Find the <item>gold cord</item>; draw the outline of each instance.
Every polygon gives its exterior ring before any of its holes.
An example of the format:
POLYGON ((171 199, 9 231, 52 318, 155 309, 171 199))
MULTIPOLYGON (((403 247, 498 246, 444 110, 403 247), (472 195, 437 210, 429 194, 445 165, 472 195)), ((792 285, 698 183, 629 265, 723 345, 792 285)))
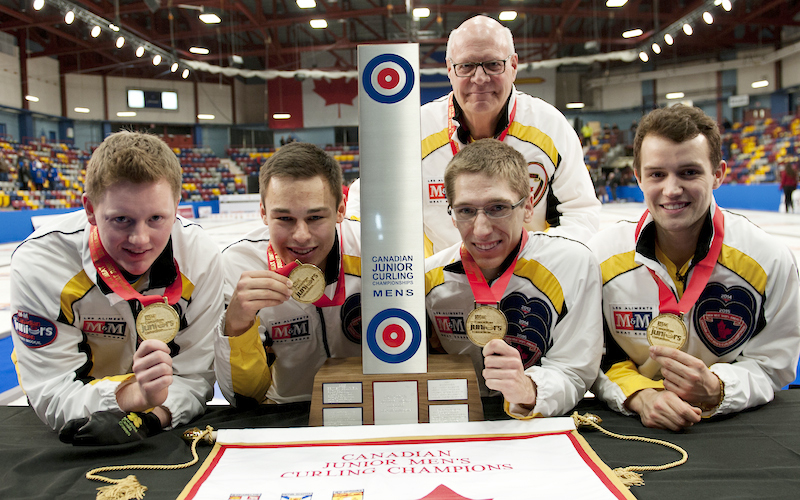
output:
POLYGON ((198 442, 203 440, 209 443, 213 443, 212 433, 213 427, 207 426, 205 430, 192 433, 191 451, 193 459, 183 464, 167 465, 136 465, 108 466, 96 468, 86 473, 85 478, 92 480, 108 483, 112 485, 98 488, 97 500, 126 500, 131 499, 142 500, 147 487, 140 484, 134 475, 130 475, 122 479, 113 479, 96 474, 113 471, 132 470, 175 470, 189 467, 198 462, 198 455, 196 449, 198 442))
POLYGON ((587 414, 582 416, 575 412, 571 414, 576 426, 590 426, 600 431, 605 434, 622 440, 635 441, 640 441, 664 446, 679 452, 682 456, 681 459, 663 465, 653 466, 639 466, 633 465, 614 469, 614 471, 626 486, 635 485, 644 485, 644 481, 638 472, 663 470, 684 464, 688 459, 688 453, 682 448, 672 443, 666 441, 638 436, 632 436, 617 434, 606 430, 599 425, 596 421, 601 421, 597 416, 587 414))

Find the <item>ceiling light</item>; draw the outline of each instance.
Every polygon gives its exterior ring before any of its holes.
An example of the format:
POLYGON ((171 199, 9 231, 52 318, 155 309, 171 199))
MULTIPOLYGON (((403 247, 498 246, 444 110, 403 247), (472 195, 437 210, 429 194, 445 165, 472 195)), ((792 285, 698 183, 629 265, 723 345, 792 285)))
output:
POLYGON ((25 98, 27 101, 34 102, 39 102, 39 98, 35 96, 30 95, 26 95, 25 98))
POLYGON ((217 14, 211 13, 204 13, 199 15, 199 19, 203 22, 207 24, 216 24, 221 23, 221 20, 217 14))
POLYGON ((708 12, 704 12, 703 15, 703 20, 709 25, 713 23, 713 16, 708 12))
POLYGON ((723 0, 721 3, 721 4, 723 8, 726 12, 730 12, 732 9, 732 5, 730 1, 731 0, 723 0))
POLYGON ((243 64, 244 61, 242 56, 234 54, 231 57, 233 63, 236 64, 243 64))
POLYGON ((187 67, 182 73, 182 78, 185 79, 189 76, 190 72, 190 71, 187 67))
POLYGON ((296 2, 299 8, 304 9, 308 9, 316 7, 316 3, 315 0, 297 0, 296 2))
POLYGON ((162 56, 158 54, 156 54, 153 58, 152 62, 154 66, 158 66, 161 62, 162 58, 162 56))
POLYGON ((721 5, 722 1, 723 0, 715 0, 714 3, 715 6, 717 6, 721 5))
POLYGON ((671 93, 667 93, 665 97, 668 99, 679 99, 684 98, 685 94, 682 92, 673 92, 671 93))
POLYGON ((647 62, 649 61, 649 57, 647 53, 643 51, 642 50, 639 54, 639 57, 642 62, 647 62))
POLYGON ((517 17, 517 12, 515 11, 502 11, 499 15, 499 20, 502 21, 512 21, 516 19, 517 17))
POLYGON ((119 36, 117 40, 116 41, 116 46, 117 48, 121 48, 124 46, 125 40, 123 36, 119 36))
POLYGON ((585 104, 582 102, 574 102, 570 103, 567 103, 566 106, 567 109, 581 109, 585 107, 585 104))
POLYGON ((135 53, 136 57, 141 57, 144 55, 145 49, 143 46, 139 46, 136 50, 135 53))
POLYGON ((421 18, 426 18, 430 16, 430 9, 428 8, 413 8, 412 13, 413 17, 418 19, 421 18))
POLYGON ((651 47, 654 53, 656 54, 660 54, 661 52, 661 48, 658 43, 653 43, 651 47))
POLYGON ((116 32, 117 32, 121 29, 120 28, 112 23, 113 24, 109 24, 109 28, 116 32))
POLYGON ((606 5, 607 7, 611 8, 620 7, 624 6, 627 2, 627 0, 607 0, 606 5))
POLYGON ((127 111, 123 112, 118 112, 115 114, 119 117, 132 117, 136 116, 136 112, 130 111, 127 111))
POLYGON ((691 26, 687 23, 683 25, 683 29, 684 33, 688 36, 690 36, 693 34, 693 30, 691 26))
POLYGON ((669 45, 673 45, 674 41, 673 36, 668 33, 667 32, 664 36, 664 38, 665 42, 669 45))
POLYGON ((273 114, 273 119, 279 120, 292 118, 291 117, 291 114, 287 113, 277 113, 273 114))
POLYGON ((318 29, 322 29, 327 28, 327 21, 324 19, 313 19, 309 21, 312 28, 318 29))
POLYGON ((41 10, 44 6, 44 0, 34 0, 33 6, 36 11, 37 11, 41 10))
POLYGON ((213 120, 215 119, 215 115, 211 114, 198 114, 197 117, 198 119, 203 120, 213 120))
POLYGON ((99 36, 100 35, 102 30, 101 29, 99 26, 94 26, 91 31, 91 36, 95 38, 99 36))
POLYGON ((755 89, 758 88, 763 88, 768 86, 769 84, 768 80, 764 79, 762 80, 756 81, 751 83, 751 87, 755 89))
POLYGON ((623 32, 622 37, 627 39, 628 38, 632 38, 640 36, 643 34, 643 30, 638 28, 636 29, 630 30, 623 32))
POLYGON ((75 107, 74 110, 75 112, 80 113, 89 113, 90 111, 90 109, 89 108, 81 107, 75 107))
POLYGON ((179 64, 176 62, 175 62, 171 65, 170 70, 172 73, 176 72, 179 67, 179 64))
POLYGON ((206 48, 202 47, 189 47, 189 52, 196 54, 202 55, 206 55, 210 53, 210 50, 206 48))
POLYGON ((65 14, 65 21, 68 25, 73 23, 75 19, 75 13, 71 10, 65 14))

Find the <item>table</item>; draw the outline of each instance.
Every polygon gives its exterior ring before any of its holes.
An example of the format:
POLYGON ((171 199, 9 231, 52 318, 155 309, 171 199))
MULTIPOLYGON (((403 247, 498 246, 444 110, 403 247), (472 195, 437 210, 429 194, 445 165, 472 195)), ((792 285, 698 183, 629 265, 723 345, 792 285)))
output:
MULTIPOLYGON (((800 491, 800 388, 778 392, 774 401, 764 407, 700 423, 682 434, 644 428, 637 419, 616 414, 595 400, 583 400, 576 410, 582 413, 589 411, 600 416, 606 429, 613 432, 667 440, 684 448, 690 454, 687 464, 667 470, 643 473, 647 485, 632 488, 633 494, 641 499, 695 498, 700 499, 797 499, 800 491)), ((96 488, 104 484, 84 479, 85 472, 98 466, 132 464, 167 464, 182 463, 192 459, 189 447, 181 438, 182 431, 190 427, 210 425, 215 428, 288 427, 307 425, 309 408, 308 402, 285 405, 267 405, 245 411, 226 407, 212 407, 195 423, 150 438, 141 443, 104 447, 76 447, 61 443, 56 434, 41 423, 29 407, 0 407, 0 499, 94 499, 96 488)), ((660 465, 680 458, 675 451, 653 444, 617 440, 595 431, 581 431, 583 435, 602 460, 612 468, 630 465, 660 465)), ((199 464, 186 469, 174 471, 140 471, 107 473, 117 479, 132 472, 147 487, 146 500, 175 499, 197 470, 199 464)), ((487 418, 503 417, 499 407, 491 401, 485 401, 487 418)), ((210 446, 197 446, 201 461, 209 454, 210 446)))

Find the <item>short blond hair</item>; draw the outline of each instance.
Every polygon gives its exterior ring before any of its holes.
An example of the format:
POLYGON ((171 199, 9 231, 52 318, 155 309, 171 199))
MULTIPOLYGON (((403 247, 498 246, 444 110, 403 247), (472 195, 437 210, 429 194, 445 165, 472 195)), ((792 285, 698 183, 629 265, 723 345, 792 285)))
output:
POLYGON ((111 185, 121 182, 129 182, 139 184, 166 180, 171 188, 175 201, 179 201, 181 196, 182 172, 179 159, 164 141, 152 134, 128 131, 120 131, 108 136, 93 153, 87 165, 84 191, 90 200, 97 202, 111 185))
POLYGON ((464 173, 478 173, 499 181, 505 180, 511 189, 522 198, 530 194, 530 184, 527 164, 521 153, 504 143, 492 138, 486 138, 470 143, 454 156, 446 167, 444 179, 446 196, 450 205, 456 197, 455 186, 457 177, 464 173))

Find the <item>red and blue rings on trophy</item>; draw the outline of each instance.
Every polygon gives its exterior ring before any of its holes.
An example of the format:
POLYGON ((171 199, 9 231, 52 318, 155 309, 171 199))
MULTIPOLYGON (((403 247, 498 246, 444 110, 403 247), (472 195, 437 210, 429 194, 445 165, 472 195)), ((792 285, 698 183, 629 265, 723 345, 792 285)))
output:
POLYGON ((412 314, 402 309, 390 308, 380 312, 372 318, 367 329, 367 343, 370 350, 376 358, 384 362, 395 364, 407 361, 415 355, 421 345, 422 337, 421 329, 419 324, 412 314))
POLYGON ((381 54, 368 62, 363 71, 362 76, 363 87, 369 97, 380 103, 387 104, 393 104, 401 101, 408 96, 412 89, 415 81, 414 70, 407 60, 397 54, 381 54))

